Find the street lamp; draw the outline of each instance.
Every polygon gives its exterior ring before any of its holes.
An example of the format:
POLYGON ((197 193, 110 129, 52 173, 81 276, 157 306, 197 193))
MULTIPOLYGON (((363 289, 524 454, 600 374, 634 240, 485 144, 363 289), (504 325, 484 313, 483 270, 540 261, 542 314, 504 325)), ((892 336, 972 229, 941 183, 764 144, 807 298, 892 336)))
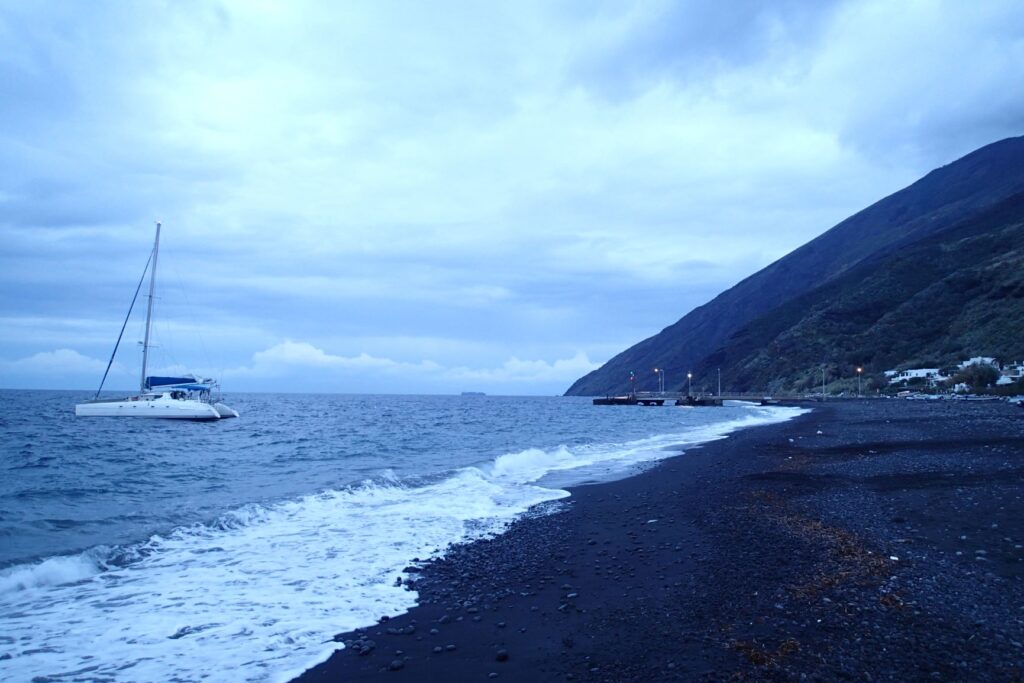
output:
POLYGON ((688 383, 688 387, 687 396, 689 397, 691 394, 691 388, 692 372, 688 372, 687 375, 688 383))
POLYGON ((659 392, 664 394, 664 369, 655 368, 654 371, 658 379, 659 392))
POLYGON ((856 369, 858 381, 858 397, 862 396, 861 395, 861 376, 863 371, 863 367, 857 367, 856 369))

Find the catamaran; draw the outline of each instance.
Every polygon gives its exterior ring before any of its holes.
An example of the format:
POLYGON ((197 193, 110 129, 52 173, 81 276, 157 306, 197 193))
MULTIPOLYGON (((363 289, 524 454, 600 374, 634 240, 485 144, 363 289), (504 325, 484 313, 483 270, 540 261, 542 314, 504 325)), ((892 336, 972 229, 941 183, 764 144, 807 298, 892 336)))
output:
POLYGON ((139 283, 99 388, 92 399, 75 406, 75 416, 117 416, 201 420, 214 420, 239 416, 238 412, 220 402, 217 397, 219 386, 215 380, 190 375, 175 377, 147 376, 147 370, 155 284, 155 276, 159 247, 161 223, 157 222, 154 246, 139 283), (144 340, 140 391, 138 395, 111 399, 99 397, 148 270, 150 275, 148 304, 144 340))

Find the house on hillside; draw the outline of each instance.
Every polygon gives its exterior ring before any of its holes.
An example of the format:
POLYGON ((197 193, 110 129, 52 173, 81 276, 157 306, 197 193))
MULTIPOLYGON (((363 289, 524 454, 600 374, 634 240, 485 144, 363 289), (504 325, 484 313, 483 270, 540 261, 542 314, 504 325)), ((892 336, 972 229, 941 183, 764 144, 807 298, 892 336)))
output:
POLYGON ((916 369, 894 370, 888 370, 884 372, 885 376, 889 379, 889 385, 895 384, 906 383, 914 379, 922 378, 927 385, 932 386, 947 378, 941 374, 940 368, 917 368, 916 369))
POLYGON ((1017 361, 1015 362, 1004 364, 1000 377, 997 381, 997 385, 1007 385, 1024 380, 1024 362, 1017 361))
POLYGON ((1003 368, 1002 374, 1014 381, 1019 381, 1024 379, 1024 362, 1016 361, 1017 362, 1007 363, 1003 368))
POLYGON ((974 357, 959 363, 958 368, 962 370, 971 365, 989 365, 998 369, 1000 368, 999 364, 995 358, 987 357, 974 357))

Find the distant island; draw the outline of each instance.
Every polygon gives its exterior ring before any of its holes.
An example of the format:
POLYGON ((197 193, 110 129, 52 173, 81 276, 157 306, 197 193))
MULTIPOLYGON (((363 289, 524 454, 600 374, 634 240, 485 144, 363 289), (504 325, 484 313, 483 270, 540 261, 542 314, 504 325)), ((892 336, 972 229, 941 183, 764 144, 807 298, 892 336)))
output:
POLYGON ((958 369, 963 359, 982 356, 1017 368, 1024 357, 1024 184, 1024 136, 995 142, 929 174, 906 188, 870 206, 684 316, 665 330, 621 352, 601 367, 576 381, 566 394, 595 396, 658 389, 654 368, 662 369, 666 391, 685 388, 691 374, 693 388, 721 386, 728 391, 795 392, 847 392, 861 379, 875 389, 889 385, 896 374, 909 369, 958 369))
POLYGON ((485 396, 487 395, 483 392, 475 391, 465 391, 460 394, 463 396, 485 396))

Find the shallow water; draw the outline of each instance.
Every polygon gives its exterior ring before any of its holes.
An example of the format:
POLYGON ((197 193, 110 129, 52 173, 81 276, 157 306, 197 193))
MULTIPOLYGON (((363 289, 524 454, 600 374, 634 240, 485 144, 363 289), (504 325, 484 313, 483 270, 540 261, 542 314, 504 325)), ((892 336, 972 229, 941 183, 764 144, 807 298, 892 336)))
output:
POLYGON ((3 392, 0 432, 0 655, 0 677, 7 679, 137 681, 202 680, 229 669, 238 680, 284 681, 324 658, 337 647, 330 636, 409 609, 417 595, 394 584, 410 561, 441 554, 448 545, 495 533, 536 504, 567 497, 564 486, 623 475, 680 451, 679 447, 718 438, 738 428, 788 419, 800 410, 741 406, 710 409, 597 407, 580 398, 306 395, 230 395, 225 398, 243 417, 211 423, 73 417, 73 404, 85 396, 71 392, 3 392))

